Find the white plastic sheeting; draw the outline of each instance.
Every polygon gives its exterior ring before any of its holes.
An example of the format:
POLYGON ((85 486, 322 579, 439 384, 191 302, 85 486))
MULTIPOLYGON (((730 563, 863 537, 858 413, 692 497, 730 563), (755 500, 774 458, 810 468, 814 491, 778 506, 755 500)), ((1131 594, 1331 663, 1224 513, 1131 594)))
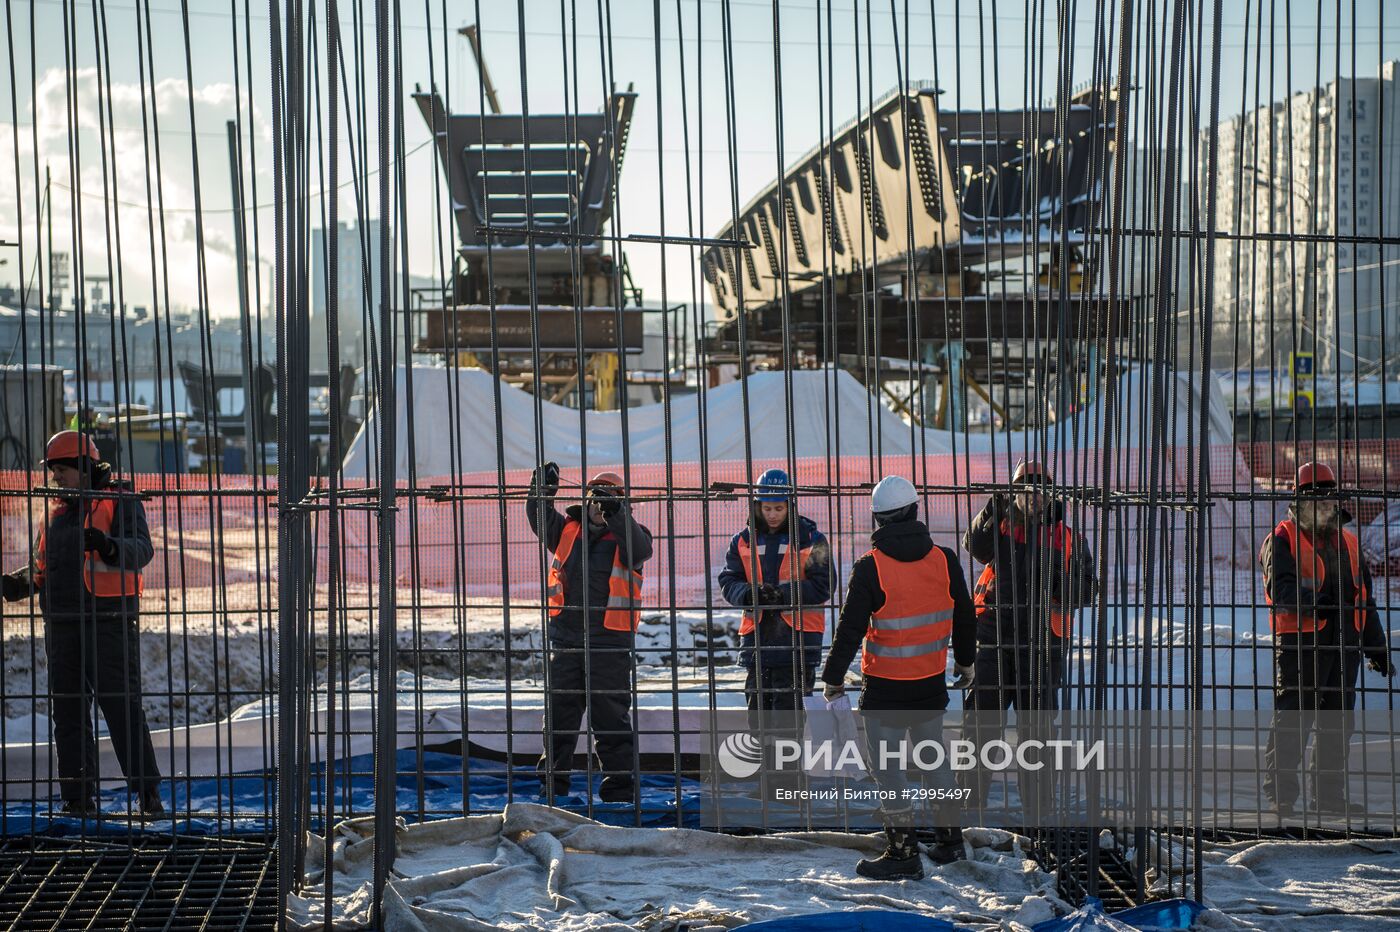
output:
MULTIPOLYGON (((503 813, 398 827, 396 870, 385 891, 382 926, 385 932, 480 932, 498 930, 719 930, 749 922, 807 913, 879 908, 935 915, 970 928, 1001 928, 1003 919, 1028 926, 1068 907, 1055 893, 1055 881, 1023 854, 1021 841, 1005 831, 970 829, 967 849, 973 859, 938 868, 925 860, 926 879, 918 882, 875 882, 855 875, 854 862, 881 850, 884 837, 829 832, 737 837, 697 830, 611 827, 568 812, 519 802, 503 813)), ((339 824, 334 837, 334 917, 337 928, 363 928, 368 923, 372 872, 372 826, 368 819, 339 824)), ((308 851, 308 888, 289 902, 289 917, 298 928, 317 928, 323 917, 324 840, 313 836, 308 851)))
MULTIPOLYGON (((699 395, 675 397, 669 411, 672 462, 723 461, 745 461, 745 423, 749 424, 749 450, 755 460, 785 461, 787 457, 869 456, 876 452, 886 456, 1004 453, 1016 459, 1030 451, 1094 448, 1103 434, 1103 398, 1043 432, 966 433, 912 428, 843 369, 753 372, 747 380, 747 403, 742 381, 723 385, 699 395)), ((397 473, 402 480, 413 466, 419 479, 497 470, 496 378, 481 369, 412 368, 414 437, 411 462, 408 434, 408 369, 397 371, 397 473)), ((625 445, 621 412, 584 412, 582 431, 579 410, 545 402, 516 387, 501 383, 501 438, 504 469, 530 468, 551 459, 564 466, 590 465, 617 465, 626 457, 633 465, 666 463, 667 406, 656 404, 628 409, 625 445), (536 404, 539 408, 540 447, 536 437, 536 404)), ((1160 391, 1172 405, 1157 404, 1148 368, 1127 369, 1117 384, 1114 446, 1145 449, 1152 442, 1147 414, 1164 413, 1166 445, 1196 445, 1199 378, 1183 372, 1166 373, 1160 391)), ((347 452, 344 463, 347 479, 373 479, 377 472, 379 443, 378 410, 372 410, 347 452)), ((1233 426, 1215 381, 1210 381, 1208 436, 1213 447, 1233 447, 1233 426)))
MULTIPOLYGON (((1264 841, 1206 846, 1203 864, 1204 904, 1213 908, 1207 928, 1348 932, 1395 927, 1400 911, 1400 840, 1360 839, 1351 841, 1264 841)), ((1162 862, 1181 864, 1179 839, 1172 842, 1173 858, 1162 862)), ((1159 874, 1159 891, 1164 894, 1169 872, 1159 874)), ((1182 878, 1179 873, 1170 878, 1179 892, 1182 878)))
MULTIPOLYGON (((1057 896, 1053 879, 1026 857, 1024 840, 1000 829, 966 829, 968 861, 938 867, 926 860, 924 881, 879 883, 856 876, 853 862, 880 849, 879 836, 821 832, 738 838, 690 829, 616 828, 545 806, 517 802, 499 814, 397 827, 396 873, 387 881, 382 918, 384 932, 483 932, 487 930, 701 930, 713 932, 750 922, 814 913, 883 909, 934 915, 969 929, 1023 929, 1071 909, 1057 896)), ((1368 930, 1393 927, 1400 908, 1400 841, 1206 843, 1202 865, 1207 911, 1196 919, 1196 929, 1368 930)), ((366 928, 370 916, 373 825, 365 819, 339 824, 333 836, 333 926, 340 929, 366 928)), ((324 838, 309 837, 306 889, 289 901, 289 919, 295 928, 317 928, 324 918, 324 838)), ((1174 896, 1193 886, 1192 864, 1178 839, 1152 834, 1158 868, 1147 874, 1157 896, 1174 896)))
POLYGON ((1358 537, 1363 556, 1374 572, 1397 573, 1400 569, 1400 502, 1392 502, 1367 525, 1359 530, 1358 537))

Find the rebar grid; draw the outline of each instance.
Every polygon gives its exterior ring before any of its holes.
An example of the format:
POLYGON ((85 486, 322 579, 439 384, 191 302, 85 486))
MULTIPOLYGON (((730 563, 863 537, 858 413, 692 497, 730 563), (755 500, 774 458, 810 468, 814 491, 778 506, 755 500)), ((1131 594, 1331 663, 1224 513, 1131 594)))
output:
MULTIPOLYGON (((1290 505, 1296 468, 1312 459, 1332 465, 1355 530, 1369 526, 1368 587, 1388 639, 1397 566, 1393 366, 1395 211, 1388 189, 1393 40, 1384 5, 1312 13, 1315 33, 1300 39, 1291 6, 1209 3, 983 6, 849 2, 545 3, 470 11, 490 32, 475 78, 448 49, 455 9, 347 0, 171 13, 139 0, 134 9, 62 4, 58 25, 34 3, 7 3, 15 220, 19 321, 12 360, 74 373, 5 391, 16 454, 0 481, 4 569, 33 560, 37 532, 64 494, 45 485, 40 408, 128 407, 150 390, 158 413, 188 408, 205 475, 134 470, 142 450, 186 443, 174 421, 121 418, 104 442, 145 508, 154 541, 134 641, 170 821, 141 822, 104 737, 98 818, 64 821, 51 749, 43 614, 38 601, 5 609, 3 822, 37 853, 0 891, 54 928, 185 901, 264 890, 236 837, 275 831, 277 898, 321 889, 330 917, 332 825, 368 815, 383 840, 396 822, 493 812, 575 772, 566 806, 613 824, 693 826, 715 734, 698 713, 745 708, 740 615, 717 582, 735 533, 761 533, 752 511, 762 472, 775 465, 792 477, 789 541, 813 518, 832 552, 826 600, 786 608, 823 614, 826 659, 855 561, 870 548, 870 490, 886 474, 911 479, 933 542, 956 552, 970 590, 982 567, 964 541, 987 499, 1020 491, 1010 478, 1020 460, 1044 461, 1057 480, 1047 493, 1093 558, 1095 593, 1063 608, 1078 618, 1062 670, 991 668, 1076 710, 1267 713, 1275 705, 1278 648, 1256 557, 1290 505), (587 478, 614 469, 651 544, 634 641, 561 643, 550 620, 545 502, 530 493, 533 467, 562 461, 560 505, 584 505, 587 478), (187 142, 213 131, 190 93, 162 109, 156 82, 177 77, 191 88, 214 43, 190 25, 192 12, 228 27, 233 94, 225 132, 233 213, 203 203, 219 177, 187 142), (534 772, 553 706, 594 697, 626 700, 631 765, 606 774, 590 752, 534 772), (38 107, 45 38, 59 44, 66 179, 41 183, 38 118, 23 132, 24 95, 38 107), (109 304, 75 291, 67 313, 54 284, 55 197, 76 283, 106 257, 109 304), (246 397, 264 365, 276 374, 277 412, 223 412, 217 370, 237 371, 246 397), (209 259, 236 253, 237 352, 217 353, 219 295, 209 259), (588 679, 599 664, 625 664, 625 688, 589 690, 555 682, 555 659, 574 655, 588 679), (485 57, 509 72, 518 114, 490 112, 485 57), (629 806, 594 799, 599 779, 624 774, 650 791, 629 806), (329 867, 318 888, 306 881, 310 833, 321 834, 329 867), (98 905, 77 867, 122 891, 98 905), (646 181, 638 195, 621 178, 627 147, 646 181), (220 454, 241 438, 246 475, 231 474, 220 454), (85 837, 72 851, 43 836, 57 824, 85 837), (186 868, 243 892, 176 883, 186 868), (643 302, 631 275, 642 266, 659 301, 643 302), (194 300, 171 298, 186 265, 194 300), (137 94, 119 77, 135 51, 137 94), (425 124, 405 116, 412 84, 425 124), (550 314, 567 309, 561 351, 550 314), (325 396, 304 405, 324 364, 325 396)), ((1099 833, 1024 827, 1063 890, 1131 904, 1153 893, 1203 894, 1204 872, 1161 863, 1155 833, 1178 838, 1197 869, 1212 832, 1276 833, 1253 795, 1206 819, 1202 797, 1235 800, 1235 786, 1206 763, 1198 717, 1184 758, 1154 771, 1146 745, 1137 779, 1088 784, 1090 796, 1155 803, 1167 816, 1122 834, 1134 857, 1101 850, 1099 833)), ((990 649, 1040 650, 1053 596, 1047 584, 1002 605, 1034 622, 1029 641, 984 638, 990 649)), ((1348 694, 1361 712, 1394 713, 1394 683, 1362 670, 1348 694)), ((1347 762, 1357 786, 1397 785, 1392 732, 1390 754, 1347 762)), ((1394 815, 1299 829, 1303 837, 1397 832, 1394 815)), ((372 887, 378 905, 396 854, 376 845, 372 887)), ((791 627, 778 652, 803 676, 811 666, 791 627)), ((581 725, 585 751, 611 730, 581 725)), ((131 494, 85 491, 85 506, 131 494)))

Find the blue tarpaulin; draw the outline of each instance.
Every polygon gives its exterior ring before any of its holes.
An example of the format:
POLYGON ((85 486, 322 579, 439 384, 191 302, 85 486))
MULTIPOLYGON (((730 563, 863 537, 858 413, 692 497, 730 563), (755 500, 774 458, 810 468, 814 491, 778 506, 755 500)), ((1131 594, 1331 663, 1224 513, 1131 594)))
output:
POLYGON ((808 914, 750 923, 739 927, 750 932, 956 932, 960 928, 945 920, 913 913, 884 910, 859 910, 808 914))
POLYGON ((1102 902, 1096 898, 1088 898, 1083 907, 1068 915, 1038 923, 1033 928, 1033 932, 1086 932, 1090 930, 1143 930, 1152 929, 1183 930, 1190 929, 1195 919, 1205 908, 1198 903, 1183 899, 1175 899, 1145 904, 1109 915, 1103 911, 1102 902))
MULTIPOLYGON (((465 781, 463 757, 451 754, 403 749, 397 753, 396 810, 407 821, 430 818, 501 812, 510 801, 540 802, 540 781, 532 767, 519 767, 508 773, 503 763, 473 758, 467 760, 465 781)), ((274 828, 276 774, 259 772, 199 780, 166 780, 161 791, 177 833, 193 835, 262 834, 274 828), (180 814, 192 809, 214 814, 187 819, 180 814)), ((133 830, 169 834, 173 828, 170 818, 146 823, 129 819, 127 791, 121 788, 103 792, 100 802, 104 817, 84 820, 60 814, 58 800, 27 801, 6 806, 0 816, 0 835, 103 833, 125 834, 133 830)), ((683 778, 678 787, 673 775, 644 775, 641 782, 641 826, 676 826, 691 827, 700 827, 701 783, 683 778)), ((332 794, 335 820, 342 818, 347 806, 351 816, 370 815, 373 810, 373 759, 368 754, 335 764, 332 794)), ((555 800, 555 805, 605 823, 631 826, 639 824, 630 803, 602 803, 595 796, 601 777, 593 775, 591 812, 583 774, 574 774, 570 797, 555 800)), ((327 787, 324 766, 313 767, 312 812, 315 818, 327 787)))

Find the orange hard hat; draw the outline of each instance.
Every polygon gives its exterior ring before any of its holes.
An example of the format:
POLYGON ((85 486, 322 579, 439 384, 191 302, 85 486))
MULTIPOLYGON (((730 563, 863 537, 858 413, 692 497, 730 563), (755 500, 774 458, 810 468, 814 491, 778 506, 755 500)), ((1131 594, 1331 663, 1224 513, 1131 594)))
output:
POLYGON ((1310 491, 1315 489, 1336 488, 1338 484, 1333 468, 1323 463, 1308 462, 1299 467, 1296 476, 1295 491, 1300 492, 1310 491))
POLYGON ((86 458, 99 462, 101 457, 95 444, 86 434, 75 430, 64 430, 54 435, 48 442, 45 455, 45 462, 86 458))
POLYGON ((1020 463, 1015 470, 1012 480, 1012 484, 1035 483, 1048 483, 1053 481, 1050 473, 1041 462, 1034 460, 1027 460, 1020 463))
POLYGON ((622 487, 624 484, 623 478, 615 472, 608 471, 604 471, 596 474, 589 480, 588 487, 603 486, 609 486, 622 487))

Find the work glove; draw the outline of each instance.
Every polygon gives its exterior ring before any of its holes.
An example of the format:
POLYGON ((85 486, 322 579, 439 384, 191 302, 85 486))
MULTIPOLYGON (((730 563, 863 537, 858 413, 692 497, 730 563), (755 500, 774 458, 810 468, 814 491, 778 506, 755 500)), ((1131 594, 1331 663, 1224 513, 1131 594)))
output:
POLYGON ((1396 675, 1396 668, 1394 664, 1388 656, 1375 656, 1369 659, 1368 665, 1371 670, 1379 674, 1388 678, 1394 678, 1396 675))
POLYGON ((6 574, 1 579, 3 586, 3 593, 0 593, 5 601, 17 601, 29 597, 33 591, 33 587, 31 581, 24 572, 6 574))
POLYGON ((766 584, 759 587, 759 602, 763 605, 780 605, 785 604, 788 600, 784 591, 780 587, 766 584))
POLYGON ((551 499, 557 494, 559 487, 560 474, 558 465, 553 462, 548 462, 537 467, 533 472, 530 493, 532 497, 543 497, 551 499))
POLYGON ((116 547, 110 538, 100 529, 88 527, 84 532, 84 551, 96 551, 105 562, 112 562, 116 555, 116 547))
POLYGON ((951 685, 951 689, 964 690, 970 687, 974 681, 974 673, 975 669, 973 665, 963 665, 954 663, 954 671, 955 678, 951 685))
POLYGON ((1330 609, 1338 607, 1337 595, 1334 589, 1326 589, 1326 590, 1311 592, 1305 592, 1301 595, 1304 599, 1304 605, 1311 605, 1315 604, 1319 609, 1330 609))
POLYGON ((618 514, 622 509, 624 504, 619 491, 609 486, 600 486, 590 489, 588 496, 590 504, 596 505, 605 519, 618 514))
POLYGON ((827 702, 831 702, 845 695, 846 690, 844 684, 837 684, 825 683, 823 689, 823 697, 827 702))

